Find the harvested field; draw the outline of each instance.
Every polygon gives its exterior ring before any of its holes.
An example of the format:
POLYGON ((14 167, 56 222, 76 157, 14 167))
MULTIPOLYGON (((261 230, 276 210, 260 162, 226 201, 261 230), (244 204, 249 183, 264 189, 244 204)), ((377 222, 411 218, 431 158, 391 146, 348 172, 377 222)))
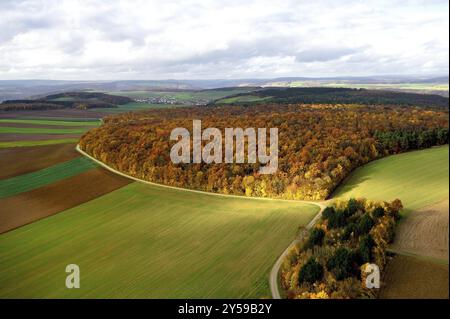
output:
POLYGON ((428 260, 415 257, 397 255, 389 263, 383 281, 385 285, 380 292, 380 298, 393 299, 412 298, 423 299, 436 298, 449 299, 449 269, 448 264, 441 264, 432 262, 428 260))
POLYGON ((74 158, 79 156, 79 153, 75 149, 75 144, 60 144, 58 145, 51 145, 30 147, 10 148, 0 149, 0 167, 2 168, 0 171, 0 179, 4 179, 28 173, 48 167, 74 158))
POLYGON ((447 199, 439 203, 425 207, 419 210, 412 212, 399 226, 397 232, 395 241, 392 247, 395 250, 408 252, 420 255, 448 260, 449 256, 449 201, 447 199))
POLYGON ((4 198, 16 195, 17 194, 35 189, 66 178, 74 176, 91 169, 95 168, 97 165, 91 161, 84 157, 80 157, 48 167, 37 171, 13 177, 6 179, 0 180, 0 198, 4 198))
POLYGON ((25 141, 41 141, 58 139, 79 138, 81 134, 34 134, 28 135, 24 134, 4 133, 5 134, 0 134, 0 142, 4 142, 25 141))
POLYGON ((45 217, 50 216, 88 201, 117 189, 131 182, 130 180, 119 176, 101 168, 97 168, 63 180, 15 196, 0 200, 0 233, 19 227, 45 217))

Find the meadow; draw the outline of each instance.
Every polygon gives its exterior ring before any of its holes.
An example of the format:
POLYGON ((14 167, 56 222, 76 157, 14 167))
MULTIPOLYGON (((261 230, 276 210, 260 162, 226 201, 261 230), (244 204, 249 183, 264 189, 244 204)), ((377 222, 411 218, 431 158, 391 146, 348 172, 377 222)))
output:
POLYGON ((369 163, 355 170, 349 177, 336 191, 333 197, 349 198, 354 197, 364 197, 376 200, 380 200, 391 201, 396 198, 400 198, 405 208, 404 214, 441 201, 449 196, 449 145, 417 151, 414 151, 387 157, 369 163))
POLYGON ((318 211, 316 206, 286 201, 234 198, 195 193, 142 184, 135 182, 103 196, 53 216, 0 235, 0 298, 77 298, 249 298, 270 297, 268 286, 268 274, 275 260, 294 238, 299 226, 307 224, 318 211), (79 264, 81 272, 81 288, 70 290, 65 287, 65 266, 72 263, 79 264))

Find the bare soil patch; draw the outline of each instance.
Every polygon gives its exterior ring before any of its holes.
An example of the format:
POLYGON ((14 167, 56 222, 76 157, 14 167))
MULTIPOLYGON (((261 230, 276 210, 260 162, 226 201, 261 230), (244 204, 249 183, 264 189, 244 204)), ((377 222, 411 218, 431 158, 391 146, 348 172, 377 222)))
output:
POLYGON ((399 251, 403 251, 425 256, 448 260, 449 258, 449 201, 447 199, 436 204, 431 205, 410 213, 403 222, 399 225, 395 240, 392 249, 399 251))
POLYGON ((55 164, 63 162, 74 158, 80 156, 78 152, 76 152, 74 144, 58 144, 56 145, 52 145, 29 147, 10 148, 0 149, 0 179, 4 179, 15 176, 31 172, 45 168, 55 164))
POLYGON ((444 264, 435 263, 431 261, 415 257, 397 255, 388 264, 385 275, 383 279, 383 286, 380 292, 380 298, 387 299, 400 299, 405 298, 426 299, 430 298, 449 299, 449 266, 444 264))
POLYGON ((130 183, 131 180, 117 175, 102 168, 97 168, 75 176, 45 186, 40 188, 11 197, 0 200, 0 233, 22 226, 45 217, 50 216, 98 197, 110 192, 130 183))

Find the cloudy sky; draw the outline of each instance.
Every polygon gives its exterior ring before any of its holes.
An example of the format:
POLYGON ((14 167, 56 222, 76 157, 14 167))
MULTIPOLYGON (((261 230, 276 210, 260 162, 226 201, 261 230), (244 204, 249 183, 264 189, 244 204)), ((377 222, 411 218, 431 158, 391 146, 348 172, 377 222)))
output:
POLYGON ((448 0, 361 1, 345 0, 322 1, 284 0, 179 1, 109 0, 0 0, 0 79, 66 79, 87 80, 110 79, 153 79, 266 78, 284 76, 348 76, 398 74, 447 74, 449 69, 449 15, 448 0))

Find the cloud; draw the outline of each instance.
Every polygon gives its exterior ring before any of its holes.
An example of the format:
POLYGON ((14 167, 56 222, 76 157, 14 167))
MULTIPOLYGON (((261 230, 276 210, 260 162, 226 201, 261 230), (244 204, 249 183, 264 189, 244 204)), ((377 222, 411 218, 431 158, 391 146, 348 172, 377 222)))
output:
POLYGON ((107 1, 95 0, 0 0, 0 79, 37 78, 70 79, 154 79, 177 78, 228 78, 290 76, 331 76, 381 74, 437 74, 448 73, 449 45, 449 25, 448 2, 436 0, 389 1, 385 0, 370 1, 344 0, 338 2, 329 0, 308 1, 294 0, 272 1, 266 0, 230 1, 196 0, 174 1, 114 0, 107 1))
POLYGON ((319 62, 330 61, 338 59, 342 57, 350 55, 359 51, 357 49, 341 47, 322 47, 320 48, 315 48, 309 49, 299 52, 296 56, 296 60, 299 62, 319 62))

